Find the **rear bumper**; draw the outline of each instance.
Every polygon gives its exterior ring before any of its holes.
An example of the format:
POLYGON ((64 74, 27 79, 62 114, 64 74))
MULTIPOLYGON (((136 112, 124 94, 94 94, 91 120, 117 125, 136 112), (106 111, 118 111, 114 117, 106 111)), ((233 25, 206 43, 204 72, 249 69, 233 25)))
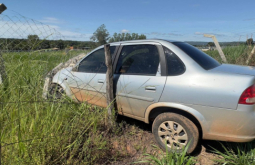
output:
POLYGON ((247 142, 251 141, 255 139, 255 110, 254 105, 245 105, 239 104, 237 110, 215 109, 214 107, 214 110, 205 111, 201 114, 205 114, 206 124, 206 125, 203 129, 203 139, 214 140, 226 141, 237 142, 247 142))

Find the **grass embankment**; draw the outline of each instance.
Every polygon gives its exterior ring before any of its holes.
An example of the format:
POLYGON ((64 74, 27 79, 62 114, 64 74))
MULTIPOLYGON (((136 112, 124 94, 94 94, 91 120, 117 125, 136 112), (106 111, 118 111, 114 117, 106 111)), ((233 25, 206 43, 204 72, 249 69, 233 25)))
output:
MULTIPOLYGON (((2 103, 0 109, 1 135, 0 133, 2 148, 1 157, 3 164, 93 164, 97 163, 102 164, 111 162, 123 158, 123 154, 119 153, 125 150, 131 154, 140 151, 147 154, 146 148, 149 140, 143 132, 138 128, 126 130, 122 132, 116 127, 114 132, 107 132, 105 125, 106 110, 97 108, 84 104, 77 104, 73 103, 69 100, 59 100, 63 103, 57 102, 44 102, 41 97, 44 80, 44 76, 59 63, 65 61, 80 53, 72 51, 67 55, 60 51, 54 52, 14 53, 7 53, 3 54, 6 62, 6 68, 8 75, 8 89, 0 88, 0 98, 2 103), (113 148, 119 148, 119 151, 112 151, 113 148), (125 145, 123 141, 127 141, 125 145)), ((221 155, 220 163, 228 162, 230 164, 252 164, 254 161, 254 155, 255 151, 253 143, 248 143, 244 145, 241 144, 237 147, 233 145, 218 153, 221 155)), ((146 159, 154 163, 170 163, 175 164, 179 161, 183 164, 189 163, 193 164, 196 158, 184 156, 184 154, 179 154, 169 153, 165 156, 160 152, 151 152, 146 159)), ((240 64, 244 64, 252 48, 244 45, 236 47, 228 47, 223 50, 229 63, 240 64)), ((206 52, 219 61, 221 61, 217 51, 206 52)), ((138 156, 134 157, 133 162, 142 159, 138 156)), ((255 64, 253 58, 250 64, 255 64)), ((119 124, 126 128, 123 123, 119 124)))

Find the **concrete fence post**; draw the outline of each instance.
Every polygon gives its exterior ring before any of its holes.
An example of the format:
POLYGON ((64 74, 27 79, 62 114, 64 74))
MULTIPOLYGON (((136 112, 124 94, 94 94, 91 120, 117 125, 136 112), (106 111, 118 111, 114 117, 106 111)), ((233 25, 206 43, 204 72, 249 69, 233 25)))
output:
POLYGON ((250 60, 255 53, 255 46, 254 46, 251 52, 248 57, 247 62, 246 60, 246 65, 248 65, 250 61, 250 60))
POLYGON ((204 34, 204 37, 207 37, 212 38, 219 53, 223 62, 227 63, 227 60, 218 42, 215 36, 213 35, 208 34, 204 34))

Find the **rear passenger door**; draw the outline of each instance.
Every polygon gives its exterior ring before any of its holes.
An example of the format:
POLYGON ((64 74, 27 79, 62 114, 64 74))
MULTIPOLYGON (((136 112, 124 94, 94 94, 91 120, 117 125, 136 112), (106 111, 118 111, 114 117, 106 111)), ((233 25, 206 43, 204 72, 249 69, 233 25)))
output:
POLYGON ((164 53, 162 46, 158 43, 150 43, 146 42, 139 44, 122 44, 119 52, 118 59, 115 65, 115 76, 114 80, 117 85, 116 88, 116 92, 117 104, 119 113, 128 116, 135 116, 138 118, 143 118, 146 108, 150 105, 154 103, 159 101, 161 95, 166 81, 165 70, 164 71, 165 66, 164 53))

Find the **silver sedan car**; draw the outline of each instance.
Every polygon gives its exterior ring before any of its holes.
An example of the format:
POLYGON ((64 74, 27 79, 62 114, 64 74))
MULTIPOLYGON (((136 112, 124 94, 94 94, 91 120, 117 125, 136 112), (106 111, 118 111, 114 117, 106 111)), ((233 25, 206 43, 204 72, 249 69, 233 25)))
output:
MULTIPOLYGON (((226 64, 221 64, 211 57, 194 47, 184 42, 161 40, 147 40, 127 41, 110 44, 110 49, 114 73, 114 90, 118 113, 147 123, 152 123, 152 131, 159 146, 163 149, 173 150, 177 152, 181 151, 183 147, 188 145, 188 153, 193 152, 197 145, 200 139, 204 139, 237 142, 247 142, 255 139, 255 68, 251 67, 226 64)), ((61 70, 54 77, 52 83, 52 89, 57 89, 55 94, 60 97, 63 92, 69 97, 78 102, 85 102, 103 107, 107 107, 106 98, 106 70, 104 50, 102 45, 91 52, 73 67, 69 67, 61 70)))

